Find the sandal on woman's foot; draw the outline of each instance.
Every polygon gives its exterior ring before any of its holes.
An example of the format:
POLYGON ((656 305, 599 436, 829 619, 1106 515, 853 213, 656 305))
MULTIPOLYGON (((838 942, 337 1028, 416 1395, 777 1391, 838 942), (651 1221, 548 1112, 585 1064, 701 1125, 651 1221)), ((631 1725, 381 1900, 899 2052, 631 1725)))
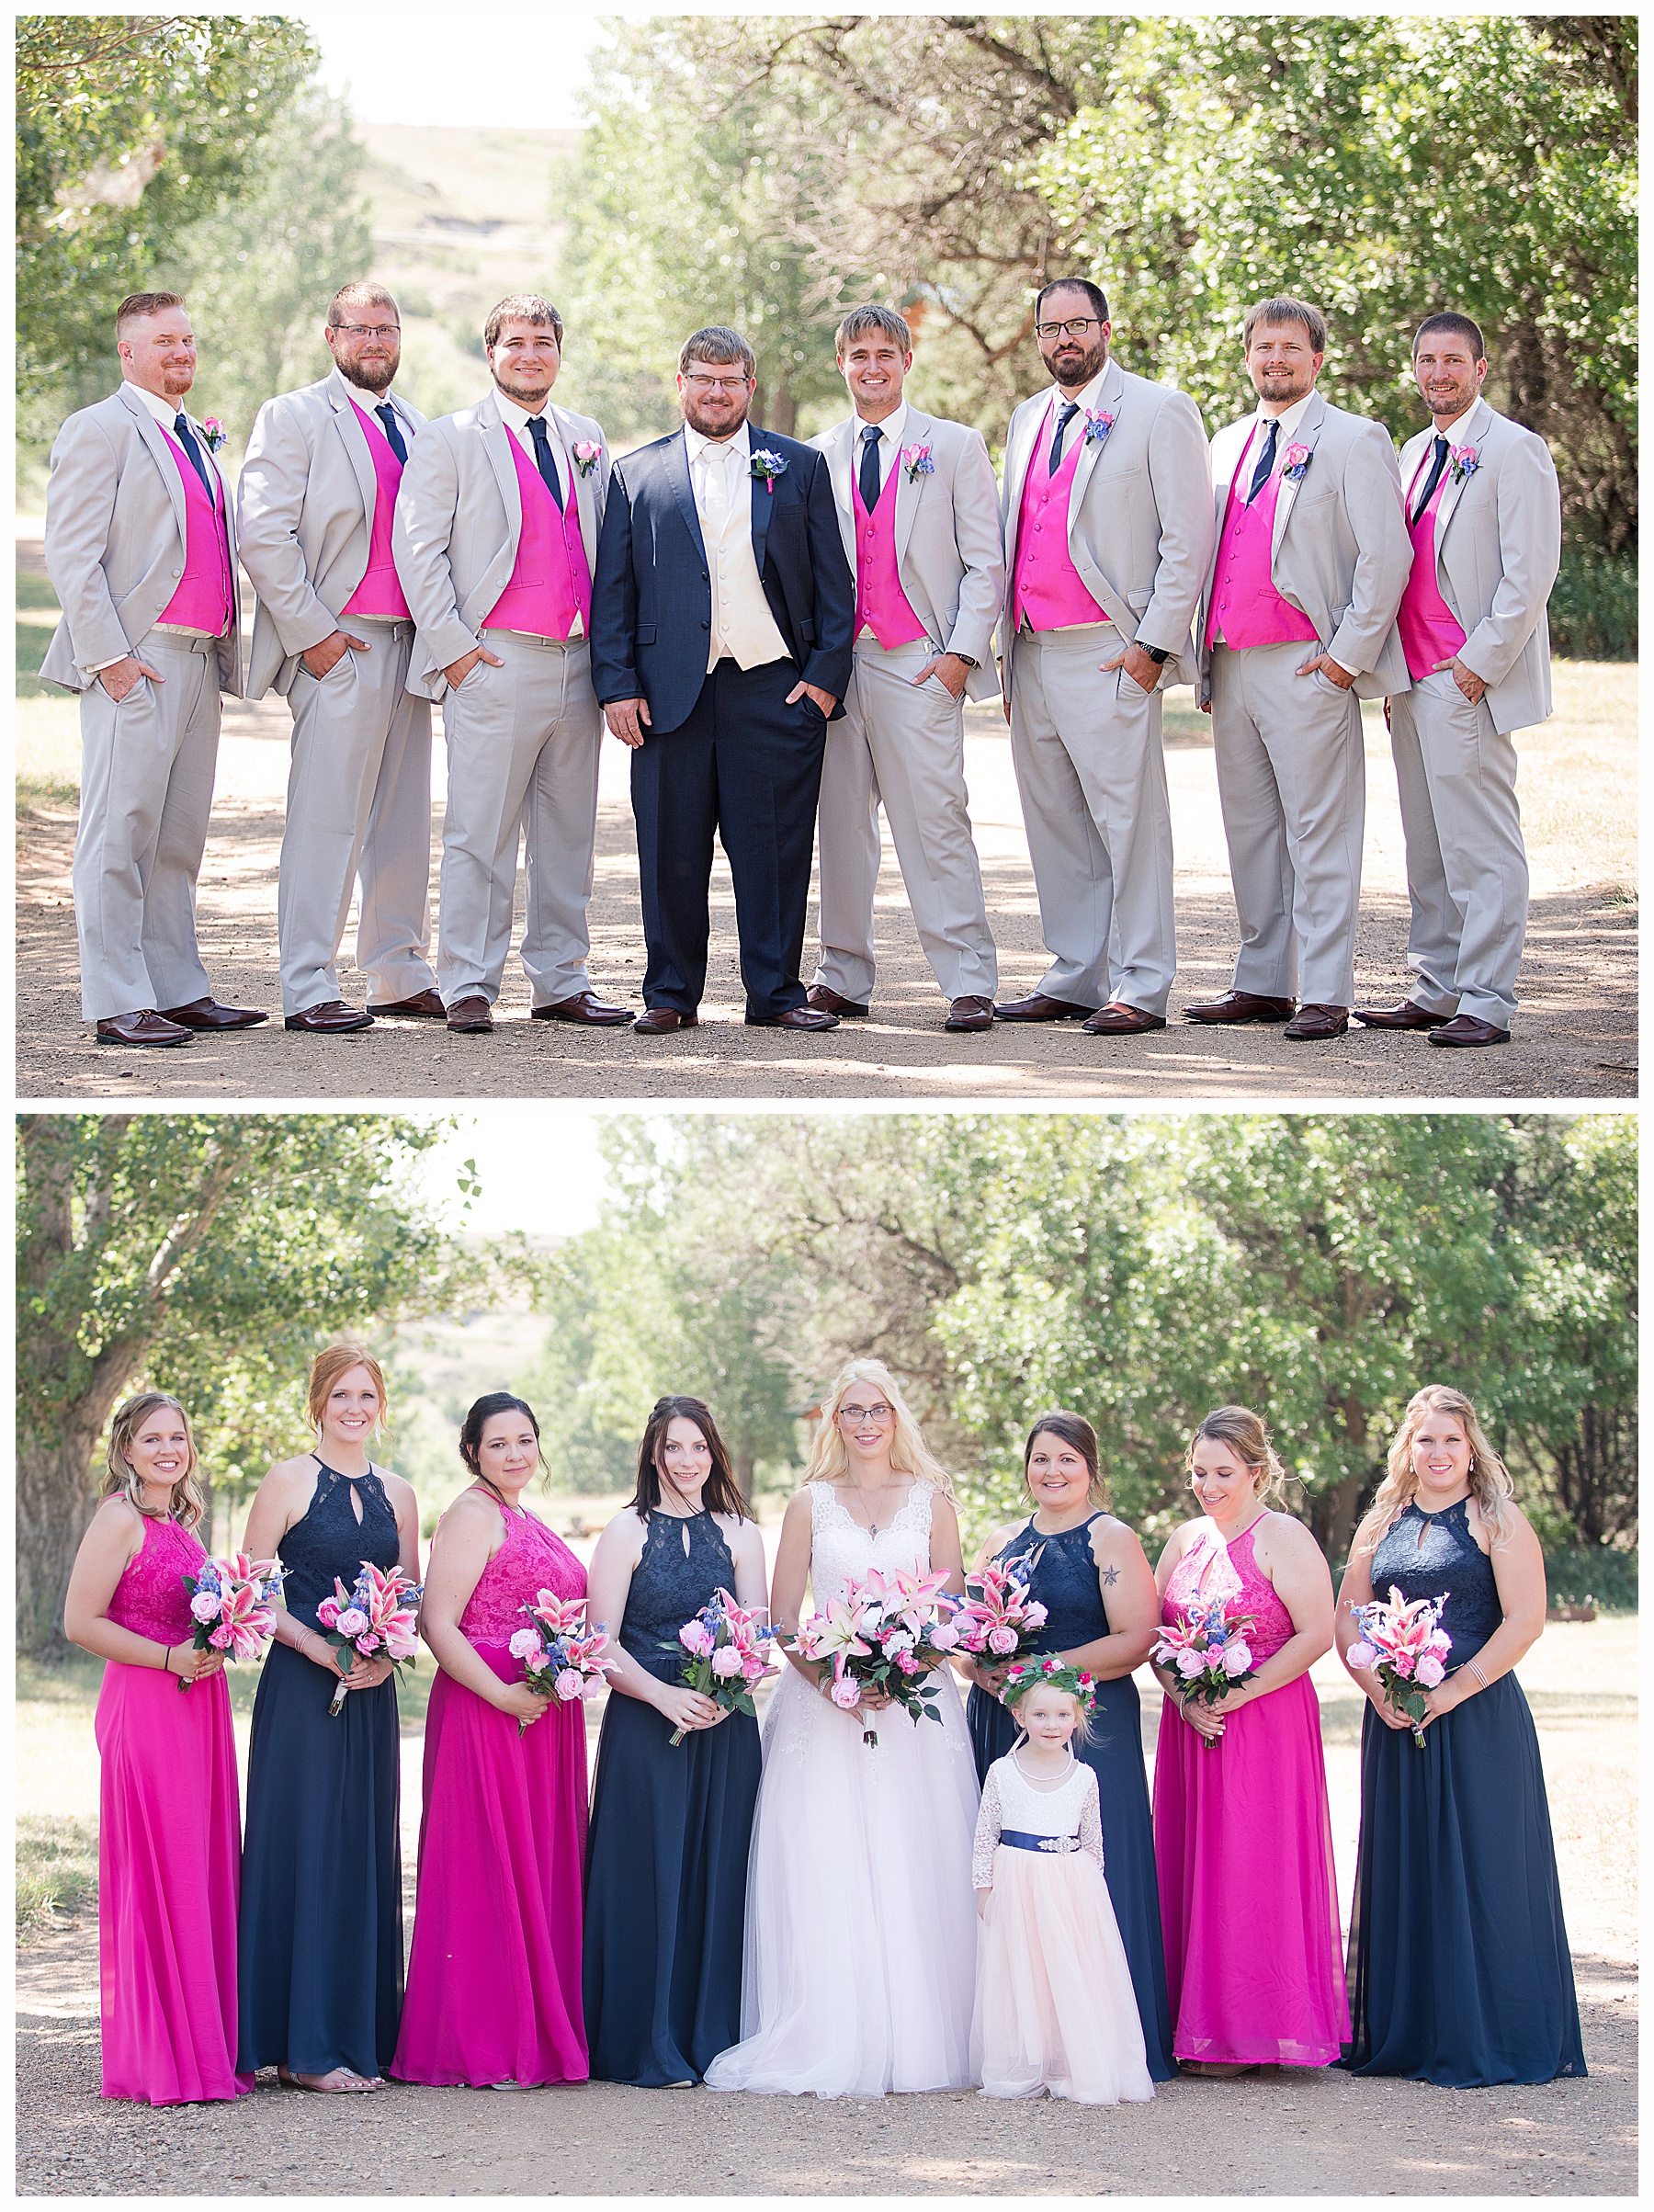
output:
POLYGON ((358 2093, 384 2086, 381 2079, 362 2077, 347 2068, 338 2067, 323 2075, 305 2076, 281 2067, 278 2069, 279 2084, 288 2088, 322 2093, 358 2093))
POLYGON ((1234 2063, 1190 2060, 1179 2060, 1179 2065, 1184 2070, 1199 2077, 1213 2079, 1230 2079, 1259 2071, 1256 2062, 1234 2063))

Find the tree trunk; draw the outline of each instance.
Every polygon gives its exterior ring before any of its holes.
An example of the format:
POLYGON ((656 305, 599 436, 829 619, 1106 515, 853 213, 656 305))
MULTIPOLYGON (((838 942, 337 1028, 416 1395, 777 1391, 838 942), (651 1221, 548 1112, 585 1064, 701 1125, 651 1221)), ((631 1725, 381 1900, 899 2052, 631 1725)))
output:
POLYGON ((62 1437, 52 1440, 20 1438, 17 1464, 17 1639, 19 1651, 39 1653, 61 1647, 63 1602, 76 1552, 97 1502, 92 1467, 93 1452, 114 1400, 83 1401, 65 1412, 62 1437))

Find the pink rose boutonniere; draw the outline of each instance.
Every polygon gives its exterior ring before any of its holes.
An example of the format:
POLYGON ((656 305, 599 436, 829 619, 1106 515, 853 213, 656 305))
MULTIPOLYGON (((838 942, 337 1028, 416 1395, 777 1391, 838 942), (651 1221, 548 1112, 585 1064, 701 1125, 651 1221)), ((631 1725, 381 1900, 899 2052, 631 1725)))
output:
POLYGON ((773 497, 774 480, 786 471, 787 465, 785 457, 768 448, 753 448, 750 458, 750 473, 753 478, 764 482, 768 494, 773 497))
POLYGON ((227 433, 221 421, 215 417, 205 417, 202 425, 204 440, 210 451, 216 455, 226 442, 227 433))
POLYGON ((1283 469, 1283 477, 1296 482, 1302 478, 1312 458, 1310 449, 1301 444, 1292 443, 1286 449, 1283 469))
POLYGON ((1456 485, 1463 485, 1480 465, 1476 448, 1472 446, 1456 446, 1449 448, 1449 465, 1452 480, 1456 485))
POLYGON ((935 465, 931 456, 931 446, 927 445, 901 448, 900 453, 900 459, 906 471, 908 482, 912 484, 920 477, 935 473, 935 465))
POLYGON ((1100 444, 1105 440, 1115 425, 1116 416, 1111 413, 1093 409, 1088 407, 1085 411, 1085 442, 1100 444))
POLYGON ((589 476, 601 456, 602 448, 598 443, 588 440, 579 440, 572 445, 572 453, 574 464, 583 477, 589 476))

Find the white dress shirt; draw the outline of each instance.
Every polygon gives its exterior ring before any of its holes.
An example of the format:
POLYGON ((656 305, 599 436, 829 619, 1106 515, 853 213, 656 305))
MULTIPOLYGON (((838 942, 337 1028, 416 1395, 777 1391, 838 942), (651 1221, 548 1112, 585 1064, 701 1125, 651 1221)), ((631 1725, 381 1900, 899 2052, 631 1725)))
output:
MULTIPOLYGON (((495 396, 504 425, 515 438, 531 462, 538 464, 534 440, 528 425, 532 418, 528 411, 508 397, 495 385, 495 396)), ((548 399, 547 405, 539 412, 548 431, 548 442, 561 491, 563 509, 566 513, 572 492, 572 464, 564 452, 557 423, 548 399)))
POLYGON ((859 486, 864 431, 868 427, 877 426, 881 434, 878 448, 881 493, 899 456, 910 410, 904 399, 892 414, 877 425, 866 424, 858 412, 854 418, 852 475, 859 486))
POLYGON ((745 671, 787 657, 787 649, 764 594, 752 539, 752 498, 758 494, 751 472, 752 446, 745 422, 729 440, 712 441, 685 423, 684 432, 690 479, 700 525, 711 591, 711 630, 708 664, 708 674, 720 658, 731 657, 745 671))

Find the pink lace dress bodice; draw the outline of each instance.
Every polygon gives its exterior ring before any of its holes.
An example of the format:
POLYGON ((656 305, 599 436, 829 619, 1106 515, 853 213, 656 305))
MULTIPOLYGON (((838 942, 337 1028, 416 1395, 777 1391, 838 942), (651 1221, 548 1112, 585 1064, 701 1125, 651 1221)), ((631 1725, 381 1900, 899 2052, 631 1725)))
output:
POLYGON ((585 1569, 568 1546, 535 1516, 521 1509, 516 1514, 505 1514, 506 1536, 501 1549, 488 1561, 460 1617, 459 1628, 468 1641, 476 1646, 504 1646, 525 1622, 521 1608, 547 1588, 565 1602, 583 1597, 586 1591, 585 1569))
POLYGON ((122 1573, 107 1610, 108 1620, 137 1634, 174 1647, 188 1639, 194 1627, 183 1577, 196 1573, 208 1555, 197 1536, 174 1521, 144 1517, 142 1547, 122 1573))
POLYGON ((1210 1522, 1200 1526, 1170 1576, 1161 1605, 1161 1622, 1181 1625, 1192 1609, 1219 1598, 1238 1605, 1239 1611, 1251 1616, 1254 1625, 1246 1637, 1257 1666, 1279 1650, 1296 1632, 1291 1616, 1272 1585, 1256 1566, 1252 1553, 1256 1524, 1227 1546, 1210 1522))

